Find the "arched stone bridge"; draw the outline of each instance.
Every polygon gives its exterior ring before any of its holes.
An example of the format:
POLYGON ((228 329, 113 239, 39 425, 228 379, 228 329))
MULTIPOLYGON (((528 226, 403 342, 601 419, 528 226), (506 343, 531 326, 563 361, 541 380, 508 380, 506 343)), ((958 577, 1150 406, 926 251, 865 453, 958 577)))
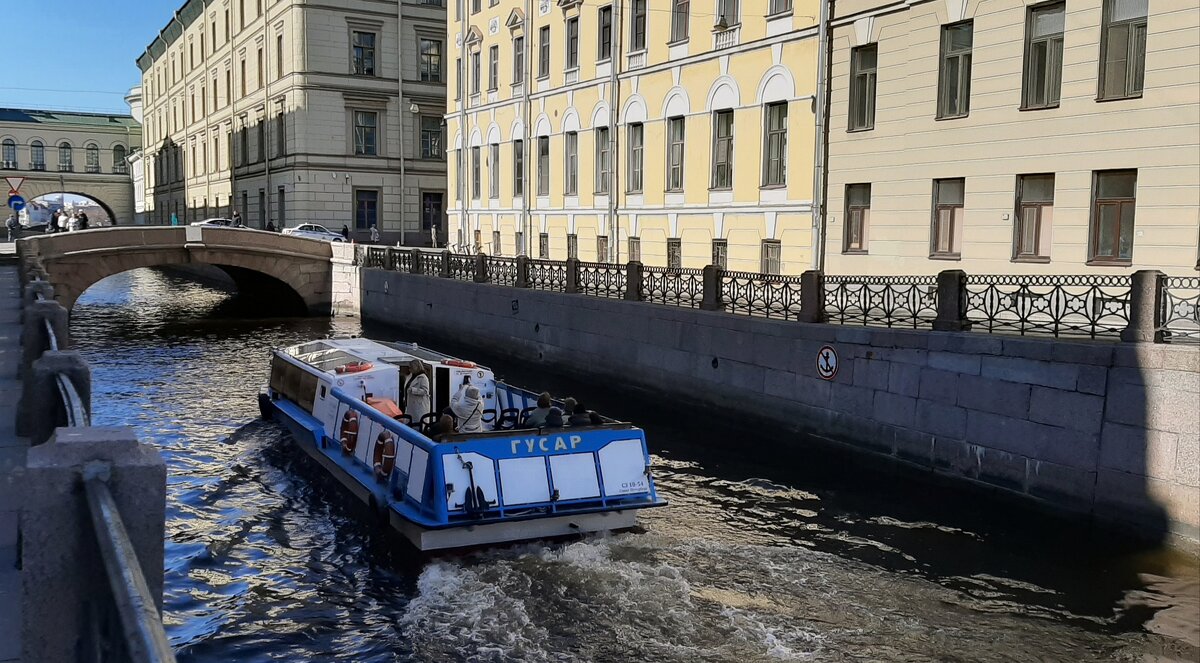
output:
POLYGON ((327 316, 331 311, 332 249, 330 243, 257 230, 187 226, 165 227, 125 226, 39 236, 20 240, 22 256, 37 257, 48 275, 58 301, 69 310, 87 288, 106 277, 136 268, 187 265, 210 265, 222 269, 233 279, 242 295, 256 297, 298 313, 327 316))

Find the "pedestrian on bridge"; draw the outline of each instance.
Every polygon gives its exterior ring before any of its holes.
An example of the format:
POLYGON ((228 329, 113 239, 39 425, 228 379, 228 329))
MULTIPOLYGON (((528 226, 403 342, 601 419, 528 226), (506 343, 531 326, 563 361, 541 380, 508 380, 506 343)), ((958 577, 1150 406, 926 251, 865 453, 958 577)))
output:
POLYGON ((378 228, 373 224, 370 229, 370 240, 372 244, 377 244, 380 240, 380 234, 378 228))
POLYGON ((6 241, 13 242, 17 238, 19 231, 19 225, 15 216, 15 214, 10 213, 6 221, 6 225, 8 236, 8 240, 6 241))
POLYGON ((341 234, 344 240, 349 241, 350 237, 349 238, 350 232, 348 226, 344 224, 341 230, 341 234))

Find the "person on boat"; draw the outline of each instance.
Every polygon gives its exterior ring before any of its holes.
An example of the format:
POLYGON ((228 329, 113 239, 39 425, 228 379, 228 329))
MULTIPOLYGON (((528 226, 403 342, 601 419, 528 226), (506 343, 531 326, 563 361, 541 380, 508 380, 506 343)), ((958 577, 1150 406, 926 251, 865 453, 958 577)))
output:
POLYGON ((588 412, 589 421, 590 425, 597 426, 602 425, 605 423, 602 417, 598 413, 593 410, 588 412))
POLYGON ((591 425, 591 420, 589 414, 589 410, 581 403, 577 402, 574 407, 568 419, 568 425, 573 426, 586 426, 591 425))
POLYGON ((382 482, 387 480, 393 468, 396 455, 396 444, 394 435, 389 430, 384 430, 379 434, 376 444, 375 457, 373 467, 376 480, 382 482))
POLYGON ((564 420, 562 411, 556 407, 551 407, 544 424, 544 428, 562 428, 564 425, 564 420))
POLYGON ((407 376, 404 388, 404 395, 405 409, 413 422, 420 422, 423 417, 431 411, 430 396, 430 386, 429 379, 425 372, 425 365, 418 359, 412 359, 407 368, 407 376))
POLYGON ((440 442, 444 441, 446 437, 450 436, 456 433, 454 423, 454 418, 448 414, 443 414, 435 425, 433 433, 429 437, 436 442, 440 442))
POLYGON ((464 384, 452 398, 450 408, 458 422, 458 433, 478 433, 484 431, 481 417, 484 409, 479 389, 468 382, 464 382, 464 384))
POLYGON ((544 392, 539 395, 537 402, 537 407, 530 412, 526 418, 525 423, 525 428, 540 428, 545 427, 547 418, 552 408, 552 396, 549 392, 544 392))

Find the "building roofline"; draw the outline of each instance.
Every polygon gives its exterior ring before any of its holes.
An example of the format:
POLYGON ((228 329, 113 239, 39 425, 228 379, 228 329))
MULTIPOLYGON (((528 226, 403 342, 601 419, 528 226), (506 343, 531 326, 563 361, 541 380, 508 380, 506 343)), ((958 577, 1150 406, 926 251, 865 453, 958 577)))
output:
POLYGON ((191 7, 197 4, 201 5, 200 15, 204 14, 202 9, 207 6, 209 0, 185 0, 181 6, 174 12, 169 20, 135 61, 144 73, 152 62, 173 40, 179 37, 168 35, 178 20, 179 25, 183 25, 182 15, 191 7), (157 44, 162 44, 163 48, 157 54, 153 52, 157 44))

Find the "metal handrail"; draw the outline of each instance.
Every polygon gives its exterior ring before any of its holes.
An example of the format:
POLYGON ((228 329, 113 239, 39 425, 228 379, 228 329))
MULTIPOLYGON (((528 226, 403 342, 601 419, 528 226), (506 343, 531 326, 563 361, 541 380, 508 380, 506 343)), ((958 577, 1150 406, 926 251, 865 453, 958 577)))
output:
POLYGON ((147 583, 117 506, 108 486, 108 463, 94 463, 84 467, 83 481, 93 527, 121 624, 129 660, 135 663, 175 663, 175 658, 163 627, 161 617, 147 583))
MULTIPOLYGON (((55 376, 58 389, 66 415, 68 427, 90 427, 90 415, 75 385, 67 375, 58 372, 55 376)), ((47 336, 49 351, 56 351, 60 349, 53 326, 49 320, 43 320, 43 326, 47 336)), ((47 301, 43 294, 38 293, 36 299, 40 302, 47 301)))

